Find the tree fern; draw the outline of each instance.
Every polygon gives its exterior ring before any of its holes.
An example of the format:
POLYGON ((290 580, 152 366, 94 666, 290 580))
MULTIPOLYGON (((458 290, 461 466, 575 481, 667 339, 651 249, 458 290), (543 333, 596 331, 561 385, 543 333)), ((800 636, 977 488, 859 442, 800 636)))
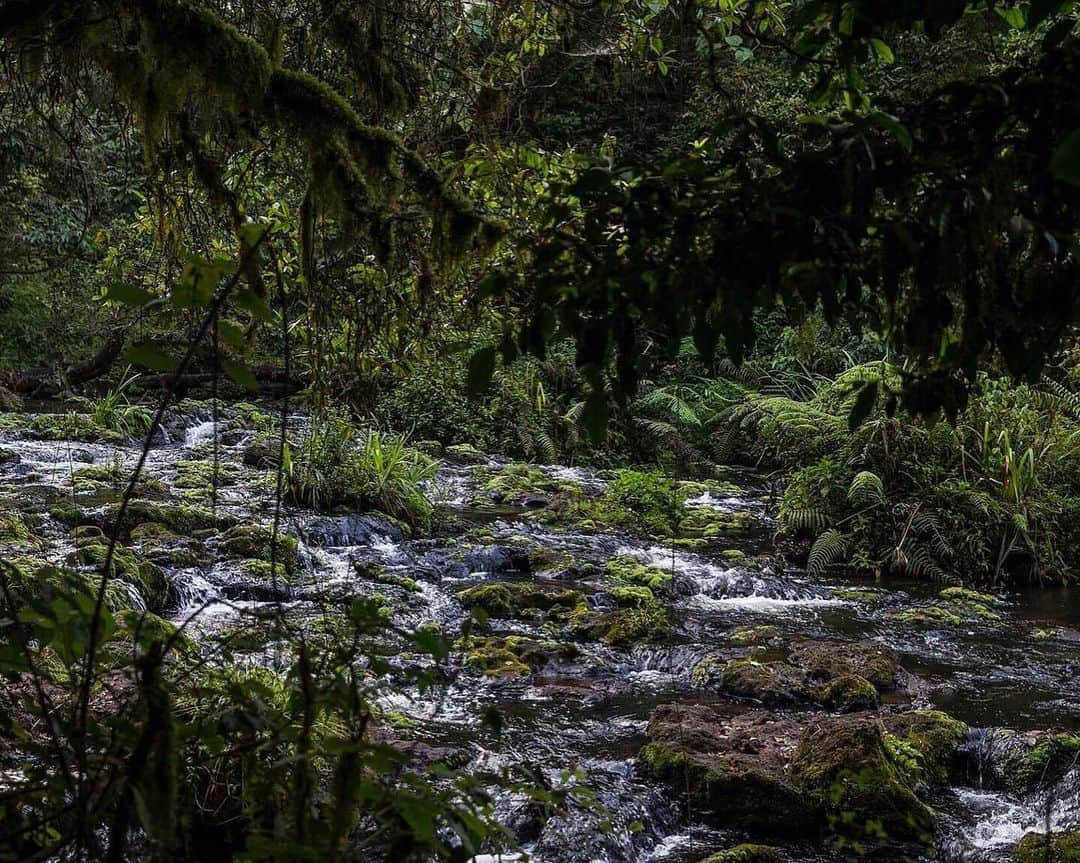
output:
POLYGON ((811 575, 820 575, 831 565, 839 561, 845 557, 847 550, 847 540, 840 532, 834 529, 829 529, 817 537, 812 546, 808 557, 807 572, 811 575))

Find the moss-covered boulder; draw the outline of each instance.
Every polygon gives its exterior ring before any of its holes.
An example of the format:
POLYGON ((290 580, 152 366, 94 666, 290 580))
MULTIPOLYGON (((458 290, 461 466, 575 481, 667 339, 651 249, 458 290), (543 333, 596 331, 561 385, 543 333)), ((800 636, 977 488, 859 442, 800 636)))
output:
POLYGON ((491 677, 514 676, 528 674, 542 669, 550 664, 573 661, 579 654, 574 646, 553 641, 519 636, 474 636, 461 638, 455 646, 463 655, 466 666, 491 677))
MULTIPOLYGON (((731 659, 708 657, 694 669, 695 682, 704 688, 742 698, 753 699, 768 705, 816 704, 841 712, 874 709, 879 703, 879 694, 894 688, 899 669, 897 659, 891 651, 874 642, 801 641, 785 657, 779 652, 758 650, 750 655, 731 659)), ((738 641, 754 644, 768 639, 773 634, 766 628, 740 632, 738 641)))
POLYGON ((1067 732, 1046 732, 1038 734, 1030 744, 1012 750, 1004 760, 1001 770, 1007 788, 1016 793, 1027 793, 1041 786, 1051 785, 1057 782, 1072 768, 1080 765, 1080 735, 1067 732))
POLYGON ((826 802, 829 832, 845 839, 862 842, 912 843, 928 846, 932 841, 936 813, 916 795, 908 775, 894 762, 882 724, 859 717, 832 717, 809 725, 803 735, 791 759, 790 774, 793 784, 809 795, 826 802))
POLYGON ((611 558, 605 565, 607 574, 617 585, 646 587, 655 594, 663 592, 668 588, 674 578, 671 571, 655 565, 645 564, 630 556, 621 555, 611 558))
POLYGON ((209 565, 212 559, 204 544, 196 538, 178 535, 164 525, 152 522, 143 522, 130 530, 130 540, 144 558, 158 565, 176 568, 191 568, 209 565))
POLYGON ((789 662, 807 671, 810 677, 816 680, 831 680, 842 675, 858 675, 880 689, 893 687, 899 668, 899 662, 894 652, 880 644, 870 641, 847 642, 835 641, 805 641, 795 646, 789 657, 789 662))
POLYGON ((475 447, 469 444, 456 444, 445 447, 445 456, 448 461, 458 464, 467 465, 483 464, 487 462, 487 457, 475 447))
POLYGON ((690 797, 690 804, 716 826, 750 830, 766 836, 789 834, 809 836, 828 835, 850 847, 856 841, 870 853, 886 848, 921 849, 932 837, 935 815, 922 798, 932 788, 943 783, 966 727, 936 711, 810 717, 759 710, 736 712, 724 705, 663 705, 654 712, 648 728, 649 742, 638 756, 643 769, 690 797))
POLYGON ((578 608, 572 616, 572 628, 575 636, 589 640, 600 641, 615 647, 629 647, 636 644, 653 642, 665 638, 670 633, 672 625, 671 615, 663 605, 655 601, 646 601, 629 606, 606 611, 589 610, 583 606, 578 608))
POLYGON ((814 700, 814 691, 806 671, 783 661, 760 661, 751 656, 723 661, 706 659, 694 669, 694 681, 700 686, 742 698, 750 698, 772 705, 785 705, 814 700))
POLYGON ((783 639, 779 629, 775 626, 766 624, 761 625, 737 627, 728 633, 728 637, 732 644, 743 647, 780 647, 783 643, 783 639))
POLYGON ((271 528, 260 525, 244 524, 231 527, 220 537, 219 548, 227 557, 259 560, 269 562, 272 558, 282 565, 287 573, 294 574, 299 568, 298 540, 293 536, 278 531, 276 538, 271 528))
POLYGON ((1080 863, 1080 831, 1076 832, 1047 834, 1031 832, 1025 835, 1015 848, 1013 856, 1014 863, 1080 863))
POLYGON ((492 582, 474 586, 458 593, 458 599, 466 608, 483 610, 489 617, 507 619, 518 619, 534 617, 539 611, 564 615, 584 604, 584 596, 576 590, 544 587, 533 581, 518 582, 492 582))
POLYGON ((842 674, 826 682, 817 692, 816 697, 824 706, 839 712, 851 712, 875 709, 880 703, 878 690, 871 682, 856 674, 842 674))
POLYGON ((671 786, 676 793, 687 795, 691 807, 716 826, 765 831, 775 835, 811 835, 817 832, 824 816, 820 800, 800 792, 792 783, 786 767, 802 730, 795 720, 763 711, 734 714, 714 705, 674 704, 656 708, 648 725, 649 741, 639 753, 639 764, 649 774, 671 786))
MULTIPOLYGON (((148 610, 158 614, 176 603, 176 588, 160 566, 142 558, 130 549, 118 544, 113 551, 110 575, 123 581, 135 588, 148 610)), ((108 555, 108 544, 91 542, 78 547, 72 556, 71 563, 87 567, 103 568, 108 555)))
MULTIPOLYGON (((191 536, 198 533, 230 526, 238 521, 234 517, 204 507, 182 504, 168 503, 142 499, 130 500, 125 516, 124 527, 128 536, 134 526, 146 523, 160 524, 180 536, 191 536)), ((106 532, 110 532, 119 514, 119 503, 107 506, 105 514, 106 532)))
POLYGON ((1001 618, 1000 607, 1003 603, 997 597, 962 587, 948 587, 939 592, 937 600, 892 614, 893 619, 926 627, 955 627, 998 622, 1001 618))

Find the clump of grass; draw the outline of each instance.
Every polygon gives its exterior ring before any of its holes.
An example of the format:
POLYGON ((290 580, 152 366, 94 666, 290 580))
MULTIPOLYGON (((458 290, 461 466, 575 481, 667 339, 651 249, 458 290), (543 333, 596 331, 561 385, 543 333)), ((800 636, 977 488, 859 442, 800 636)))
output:
POLYGON ((98 398, 77 397, 75 401, 85 408, 90 415, 95 425, 100 428, 116 432, 128 438, 142 437, 149 433, 152 423, 153 417, 150 411, 141 405, 131 402, 126 394, 131 385, 139 378, 138 374, 130 374, 130 367, 122 377, 119 383, 98 398))
POLYGON ((404 438, 374 430, 360 433, 346 416, 337 411, 313 417, 310 432, 294 452, 287 448, 284 467, 288 485, 288 496, 295 503, 322 511, 343 507, 378 510, 412 524, 424 524, 430 519, 432 507, 422 489, 422 484, 435 476, 438 463, 408 446, 404 438))

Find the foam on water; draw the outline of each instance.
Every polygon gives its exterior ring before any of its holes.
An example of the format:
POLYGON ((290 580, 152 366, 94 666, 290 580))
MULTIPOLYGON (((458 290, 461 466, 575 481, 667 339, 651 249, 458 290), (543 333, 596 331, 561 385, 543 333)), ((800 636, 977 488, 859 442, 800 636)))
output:
POLYGON ((184 446, 190 448, 213 439, 218 425, 214 420, 207 420, 187 429, 184 436, 184 446))

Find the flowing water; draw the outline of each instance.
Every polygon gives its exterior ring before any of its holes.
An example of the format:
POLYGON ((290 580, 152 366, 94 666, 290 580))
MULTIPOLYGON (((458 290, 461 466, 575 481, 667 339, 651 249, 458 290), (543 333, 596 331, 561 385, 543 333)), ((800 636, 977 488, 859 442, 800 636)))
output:
MULTIPOLYGON (((1000 598, 1001 621, 934 626, 916 625, 900 616, 933 600, 940 586, 923 583, 877 583, 811 577, 768 552, 772 532, 767 489, 752 472, 731 473, 739 493, 699 495, 687 505, 748 514, 749 524, 714 544, 725 553, 687 551, 627 536, 549 528, 528 508, 475 504, 475 467, 446 467, 430 486, 448 525, 429 538, 408 541, 394 525, 367 516, 328 517, 288 510, 283 528, 300 538, 305 571, 297 586, 276 590, 239 573, 234 561, 170 569, 178 600, 169 615, 196 634, 220 631, 244 612, 284 604, 301 611, 327 590, 392 594, 402 626, 433 622, 456 632, 468 615, 455 596, 462 588, 492 580, 551 579, 568 586, 566 567, 531 573, 521 549, 581 568, 620 553, 673 573, 675 630, 661 642, 621 649, 597 642, 579 643, 574 653, 556 657, 538 674, 496 679, 459 669, 437 699, 401 692, 383 705, 415 721, 414 733, 429 745, 456 747, 467 753, 469 769, 479 774, 513 764, 529 765, 555 786, 577 780, 595 789, 604 813, 581 808, 543 823, 530 803, 509 793, 497 798, 497 815, 521 837, 533 860, 560 863, 694 862, 745 837, 709 829, 664 787, 647 779, 635 765, 651 710, 660 703, 709 699, 696 685, 692 671, 736 627, 769 623, 786 636, 874 640, 892 646, 917 685, 909 688, 913 705, 941 708, 972 726, 964 746, 967 779, 933 801, 940 814, 935 860, 946 861, 1007 861, 1011 848, 1028 830, 1080 830, 1080 768, 1056 785, 1026 797, 1008 795, 994 779, 1000 729, 1077 728, 1080 715, 1080 594, 1059 589, 1010 593, 1000 598), (357 578, 357 563, 366 561, 417 581, 417 591, 401 591, 357 578), (505 720, 498 737, 481 721, 481 707, 498 706, 505 720)), ((136 463, 139 446, 34 441, 10 431, 0 435, 0 445, 15 456, 0 461, 0 492, 9 500, 105 506, 72 487, 72 472, 80 467, 136 463)), ((146 471, 172 485, 179 459, 209 459, 216 426, 206 414, 174 416, 150 455, 146 471)), ((245 520, 269 524, 273 516, 271 471, 244 468, 243 478, 220 492, 219 507, 245 520)), ((61 563, 73 550, 68 528, 46 518, 37 531, 50 542, 45 556, 61 563)), ((549 467, 549 476, 597 492, 605 481, 579 468, 549 467)), ((550 638, 539 621, 493 621, 498 633, 550 638)), ((220 457, 236 459, 248 436, 241 431, 217 434, 220 457)), ((830 860, 825 849, 785 844, 791 860, 830 860)))

